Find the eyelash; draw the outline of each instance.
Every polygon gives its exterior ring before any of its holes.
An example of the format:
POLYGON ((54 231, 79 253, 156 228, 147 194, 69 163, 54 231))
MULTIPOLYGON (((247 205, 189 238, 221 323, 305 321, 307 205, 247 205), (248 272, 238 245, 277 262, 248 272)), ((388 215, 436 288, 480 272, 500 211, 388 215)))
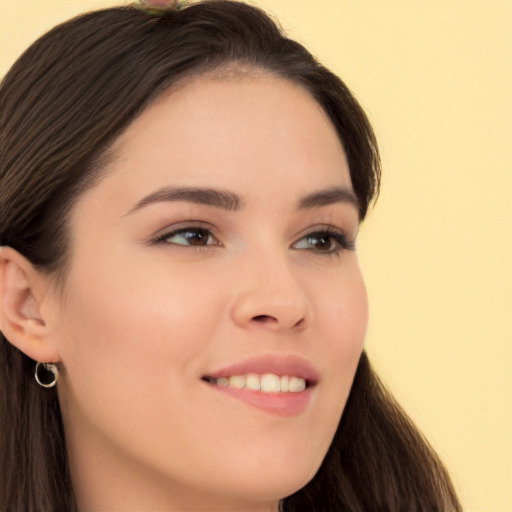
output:
MULTIPOLYGON (((325 239, 331 240, 331 246, 333 242, 335 245, 334 249, 315 251, 319 254, 332 256, 334 255, 338 255, 344 250, 355 250, 355 241, 350 239, 340 230, 332 227, 327 227, 325 228, 311 232, 305 235, 298 241, 294 245, 298 244, 301 240, 306 239, 325 239)), ((314 251, 314 249, 303 249, 306 250, 314 251)))
MULTIPOLYGON (((350 239, 341 231, 332 227, 328 227, 319 230, 310 232, 302 237, 292 245, 296 245, 302 240, 306 239, 313 240, 327 239, 336 244, 334 249, 314 251, 316 249, 302 249, 329 256, 338 255, 344 250, 355 250, 355 241, 350 239)), ((177 244, 167 241, 171 238, 180 234, 191 233, 199 234, 207 237, 206 240, 213 236, 210 230, 206 228, 190 226, 181 228, 158 236, 150 242, 153 245, 172 245, 181 248, 192 248, 197 250, 201 250, 220 245, 217 243, 206 245, 195 245, 177 244)))

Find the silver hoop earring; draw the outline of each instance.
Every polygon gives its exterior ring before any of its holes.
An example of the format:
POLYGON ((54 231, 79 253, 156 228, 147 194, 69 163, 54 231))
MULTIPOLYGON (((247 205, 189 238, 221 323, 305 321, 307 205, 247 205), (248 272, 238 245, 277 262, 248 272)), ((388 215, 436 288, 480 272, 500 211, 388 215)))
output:
POLYGON ((37 362, 35 369, 35 379, 37 383, 41 386, 45 388, 53 388, 57 383, 59 376, 59 372, 56 363, 45 363, 37 362))

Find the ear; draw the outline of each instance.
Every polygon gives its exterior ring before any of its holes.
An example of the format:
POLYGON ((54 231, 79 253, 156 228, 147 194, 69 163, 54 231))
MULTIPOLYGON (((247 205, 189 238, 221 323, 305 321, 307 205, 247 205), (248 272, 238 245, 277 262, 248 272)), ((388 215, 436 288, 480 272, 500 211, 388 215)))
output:
POLYGON ((15 250, 9 247, 0 247, 0 329, 9 342, 32 359, 43 362, 58 362, 60 358, 55 341, 51 338, 52 328, 50 314, 44 315, 50 309, 44 307, 46 302, 51 300, 50 283, 49 277, 43 275, 23 256, 15 250))

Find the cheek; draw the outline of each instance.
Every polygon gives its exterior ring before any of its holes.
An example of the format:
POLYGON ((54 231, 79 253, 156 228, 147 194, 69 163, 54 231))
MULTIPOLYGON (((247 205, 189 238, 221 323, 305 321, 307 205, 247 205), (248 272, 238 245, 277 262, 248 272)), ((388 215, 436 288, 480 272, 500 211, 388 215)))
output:
POLYGON ((341 381, 342 399, 343 404, 346 402, 364 345, 367 330, 369 313, 367 294, 362 275, 359 270, 351 274, 344 290, 340 292, 340 297, 333 308, 333 315, 332 330, 338 329, 336 348, 332 350, 337 356, 339 364, 333 368, 336 378, 341 381), (338 319, 337 323, 334 318, 338 319))
POLYGON ((323 419, 322 423, 315 425, 316 433, 316 445, 312 444, 313 452, 325 455, 340 421, 351 387, 364 344, 368 321, 368 302, 366 290, 361 272, 357 266, 352 266, 336 278, 327 281, 324 286, 316 288, 318 292, 313 299, 316 304, 314 335, 318 336, 317 350, 319 355, 322 354, 324 366, 322 373, 324 377, 319 386, 318 417, 323 419))
POLYGON ((328 352, 332 354, 332 361, 336 363, 330 365, 328 371, 334 382, 333 389, 338 390, 337 397, 343 405, 347 399, 361 353, 363 349, 368 323, 368 300, 366 290, 361 272, 357 269, 349 274, 343 281, 342 287, 333 288, 331 300, 323 307, 324 316, 321 320, 320 324, 324 335, 324 339, 328 340, 329 346, 328 352))
POLYGON ((159 467, 166 467, 168 456, 161 447, 173 439, 172 450, 181 447, 187 453, 198 443, 197 434, 189 426, 199 424, 205 413, 198 390, 198 376, 221 313, 212 286, 197 292, 204 277, 196 272, 194 276, 165 274, 158 265, 136 273, 127 268, 117 267, 85 277, 77 265, 74 281, 69 283, 74 294, 68 298, 63 316, 65 329, 62 358, 65 369, 63 410, 68 437, 73 450, 87 439, 90 449, 100 453, 124 453, 134 460, 141 459, 159 467))
POLYGON ((218 314, 214 294, 204 290, 199 294, 195 285, 201 281, 202 275, 188 276, 170 275, 165 279, 153 269, 139 270, 118 267, 102 273, 99 268, 94 275, 76 271, 74 281, 69 284, 74 294, 67 299, 64 313, 65 341, 61 355, 69 377, 69 384, 79 390, 81 399, 108 392, 114 402, 116 393, 120 401, 139 398, 149 405, 147 401, 149 391, 179 385, 177 375, 191 376, 196 374, 196 369, 192 365, 197 363, 211 336, 218 314))
POLYGON ((333 278, 322 298, 318 298, 318 314, 317 323, 323 334, 324 339, 329 340, 330 350, 337 355, 337 359, 345 367, 352 367, 354 359, 358 359, 363 347, 367 329, 369 312, 367 293, 362 274, 358 266, 354 266, 346 270, 338 281, 333 278))

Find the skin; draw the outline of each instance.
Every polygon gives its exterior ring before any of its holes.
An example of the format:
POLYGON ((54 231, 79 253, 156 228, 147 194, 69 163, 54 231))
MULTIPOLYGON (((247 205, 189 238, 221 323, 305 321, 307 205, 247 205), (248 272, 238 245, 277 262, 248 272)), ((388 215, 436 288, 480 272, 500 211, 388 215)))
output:
POLYGON ((62 374, 57 387, 64 419, 72 476, 80 510, 275 511, 279 500, 303 487, 315 474, 329 447, 349 392, 366 333, 368 310, 366 293, 355 249, 338 247, 332 236, 323 244, 305 235, 331 227, 354 242, 359 224, 357 207, 345 201, 297 210, 297 199, 311 192, 332 187, 352 189, 346 155, 330 121, 315 100, 297 85, 276 77, 256 74, 218 79, 202 77, 161 98, 130 125, 113 147, 116 157, 103 180, 78 200, 69 219, 72 238, 71 269, 62 291, 53 288, 48 277, 38 274, 24 258, 9 247, 2 250, 2 328, 9 340, 37 361, 59 361, 62 374), (200 377, 221 367, 247 357, 271 354, 295 354, 311 362, 321 376, 304 413, 282 418, 211 389, 200 377), (141 199, 161 188, 171 186, 206 187, 230 191, 240 197, 243 207, 236 211, 185 201, 157 202, 132 211, 141 199), (155 237, 189 225, 211 230, 205 246, 191 246, 182 235, 158 244, 151 243, 155 237))

